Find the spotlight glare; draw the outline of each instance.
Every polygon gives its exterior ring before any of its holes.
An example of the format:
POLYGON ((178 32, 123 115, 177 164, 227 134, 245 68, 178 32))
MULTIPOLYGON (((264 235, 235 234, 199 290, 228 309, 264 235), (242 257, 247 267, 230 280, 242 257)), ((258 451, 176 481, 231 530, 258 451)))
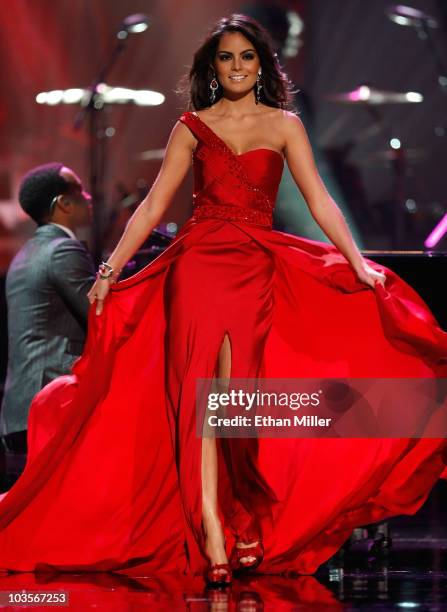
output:
POLYGON ((408 25, 408 19, 402 16, 396 15, 393 19, 396 24, 404 26, 408 25))
POLYGON ((447 232, 447 212, 437 224, 433 230, 431 231, 429 235, 424 242, 424 246, 427 248, 434 248, 447 232))
POLYGON ((411 91, 406 93, 406 97, 408 101, 413 102, 422 102, 424 98, 423 99, 423 95, 417 92, 411 92, 411 91))
POLYGON ((50 105, 57 105, 61 103, 63 99, 63 93, 65 93, 61 90, 54 90, 49 92, 48 91, 46 98, 46 103, 50 105))
POLYGON ((104 101, 108 103, 125 103, 131 101, 133 97, 133 91, 127 88, 119 87, 107 87, 103 93, 104 101))
POLYGON ((134 33, 140 33, 146 31, 148 28, 148 24, 146 23, 139 23, 141 24, 136 24, 136 25, 129 28, 128 31, 134 33))
POLYGON ((161 93, 149 90, 136 90, 133 97, 135 104, 142 106, 155 106, 160 105, 164 102, 165 96, 161 93))
POLYGON ((371 91, 369 86, 363 85, 359 88, 359 97, 360 99, 365 101, 369 99, 371 95, 371 91))
MULTIPOLYGON (((139 106, 154 106, 161 105, 165 100, 165 96, 160 92, 149 90, 139 90, 123 87, 112 87, 104 83, 100 83, 97 87, 93 102, 94 108, 101 109, 106 104, 124 104, 133 103, 139 106)), ((39 92, 35 97, 36 103, 41 104, 56 105, 61 104, 81 104, 81 106, 85 106, 90 98, 90 90, 79 88, 71 88, 66 90, 55 90, 48 92, 39 92)))
POLYGON ((79 88, 72 88, 64 91, 62 98, 63 103, 70 104, 79 103, 82 99, 84 95, 84 90, 79 88))
POLYGON ((405 203, 405 206, 408 212, 413 214, 417 212, 417 205, 414 199, 410 198, 408 198, 405 203))

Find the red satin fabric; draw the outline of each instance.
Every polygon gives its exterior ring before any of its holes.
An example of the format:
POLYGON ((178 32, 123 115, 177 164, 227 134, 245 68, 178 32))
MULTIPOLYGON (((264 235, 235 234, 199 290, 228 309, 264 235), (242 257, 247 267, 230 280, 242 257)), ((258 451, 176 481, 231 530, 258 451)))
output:
MULTIPOLYGON (((114 286, 99 318, 91 308, 86 348, 70 375, 55 380, 36 396, 30 412, 28 461, 23 475, 0 503, 0 568, 25 571, 48 569, 71 570, 160 571, 201 572, 206 566, 201 525, 200 438, 196 437, 195 386, 197 377, 213 377, 221 341, 227 333, 232 347, 232 377, 430 377, 446 375, 447 338, 419 296, 391 271, 387 271, 387 284, 373 291, 360 284, 348 264, 334 247, 270 230, 271 216, 283 164, 280 154, 262 148, 237 156, 197 117, 188 112, 180 118, 199 139, 195 159, 194 213, 175 241, 158 259, 134 276, 114 286)), ((312 573, 339 548, 354 527, 402 513, 416 512, 445 468, 446 441, 442 439, 270 439, 246 440, 219 441, 219 497, 229 547, 236 534, 248 536, 260 528, 266 553, 261 571, 312 573)))

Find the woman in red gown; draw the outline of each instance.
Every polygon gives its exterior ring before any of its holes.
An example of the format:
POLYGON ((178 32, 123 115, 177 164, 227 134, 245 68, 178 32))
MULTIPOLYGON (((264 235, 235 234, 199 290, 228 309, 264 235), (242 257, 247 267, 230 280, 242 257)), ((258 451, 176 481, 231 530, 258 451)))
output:
POLYGON ((29 455, 24 473, 0 504, 0 568, 8 571, 79 570, 205 572, 209 582, 230 582, 229 551, 233 568, 312 573, 336 551, 357 526, 418 509, 445 468, 445 439, 217 439, 196 437, 196 384, 197 378, 410 377, 431 378, 445 375, 447 337, 417 294, 391 271, 384 272, 361 256, 339 210, 320 181, 301 119, 287 110, 288 84, 271 50, 266 32, 255 22, 241 15, 220 21, 195 56, 191 74, 191 103, 196 112, 183 113, 171 134, 162 168, 147 198, 139 206, 88 296, 92 303, 86 349, 69 375, 52 382, 33 399, 28 432, 29 455), (119 269, 129 260, 161 218, 191 164, 194 170, 193 214, 171 246, 151 264, 131 278, 114 284, 119 269), (285 159, 315 218, 335 247, 272 231, 272 213, 285 159))

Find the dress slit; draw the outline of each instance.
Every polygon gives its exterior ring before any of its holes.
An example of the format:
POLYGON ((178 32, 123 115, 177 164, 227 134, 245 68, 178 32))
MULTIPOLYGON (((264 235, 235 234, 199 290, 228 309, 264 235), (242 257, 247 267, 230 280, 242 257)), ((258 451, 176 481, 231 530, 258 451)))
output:
POLYGON ((217 374, 216 378, 221 379, 231 379, 232 371, 232 351, 233 351, 231 338, 229 332, 225 331, 219 351, 217 368, 216 369, 216 374, 217 374), (224 351, 223 360, 226 357, 225 352, 226 348, 225 341, 228 339, 229 364, 228 375, 226 371, 222 372, 220 365, 221 355, 222 348, 224 351))

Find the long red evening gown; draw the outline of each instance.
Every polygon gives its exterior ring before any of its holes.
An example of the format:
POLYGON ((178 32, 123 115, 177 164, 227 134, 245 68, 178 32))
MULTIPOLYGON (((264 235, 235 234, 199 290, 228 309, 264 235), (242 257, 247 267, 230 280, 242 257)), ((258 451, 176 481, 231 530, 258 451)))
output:
MULTIPOLYGON (((0 568, 27 571, 56 568, 60 570, 171 571, 201 572, 208 565, 203 550, 200 467, 201 439, 195 433, 195 378, 213 376, 222 339, 228 333, 232 356, 232 377, 421 377, 446 376, 447 337, 417 294, 389 270, 386 285, 374 291, 359 283, 350 266, 334 247, 271 230, 272 213, 284 162, 280 153, 260 148, 237 156, 192 112, 180 117, 199 141, 194 156, 194 213, 169 249, 136 275, 113 286, 101 317, 91 307, 87 344, 71 375, 55 380, 36 396, 31 409, 29 425, 29 457, 24 473, 0 504, 0 568)), ((218 439, 221 511, 229 548, 236 534, 245 537, 256 524, 261 529, 266 555, 260 570, 267 572, 293 571, 312 573, 339 548, 355 527, 402 513, 416 512, 445 468, 445 439, 269 439, 233 440, 225 445, 218 439)))

